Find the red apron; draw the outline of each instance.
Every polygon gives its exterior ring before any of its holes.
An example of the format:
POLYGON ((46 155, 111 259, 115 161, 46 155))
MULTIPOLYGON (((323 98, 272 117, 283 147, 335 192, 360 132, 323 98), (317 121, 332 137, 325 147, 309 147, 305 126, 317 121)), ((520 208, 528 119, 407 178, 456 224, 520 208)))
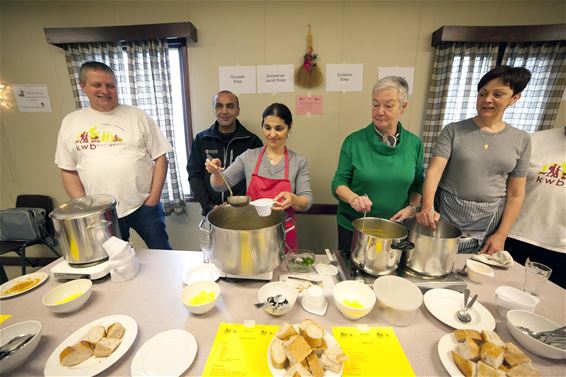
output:
MULTIPOLYGON (((253 200, 264 198, 273 198, 278 194, 285 191, 292 192, 292 188, 289 178, 289 158, 287 149, 285 146, 285 174, 283 179, 276 179, 264 177, 258 175, 259 167, 267 147, 263 147, 258 159, 247 190, 247 195, 253 200)), ((298 248, 296 229, 292 229, 286 233, 285 239, 286 243, 286 253, 289 252, 288 248, 294 249, 298 248)), ((292 218, 293 220, 285 223, 285 228, 286 230, 294 225, 295 221, 295 212, 292 207, 286 208, 287 218, 292 218)))

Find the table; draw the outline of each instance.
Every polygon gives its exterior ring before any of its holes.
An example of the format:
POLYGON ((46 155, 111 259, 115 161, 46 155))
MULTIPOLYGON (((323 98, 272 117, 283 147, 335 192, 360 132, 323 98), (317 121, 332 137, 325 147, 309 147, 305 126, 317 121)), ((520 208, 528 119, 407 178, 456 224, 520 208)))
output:
MULTIPOLYGON (((84 325, 101 317, 117 314, 129 315, 137 321, 139 328, 137 339, 129 351, 115 364, 101 374, 112 376, 129 376, 131 363, 136 353, 145 342, 162 331, 178 328, 187 330, 195 336, 199 346, 197 357, 185 375, 196 376, 202 373, 219 324, 223 322, 232 323, 242 323, 247 320, 253 320, 258 324, 278 325, 285 321, 297 323, 306 318, 312 318, 322 323, 329 332, 332 326, 355 326, 359 324, 367 324, 373 326, 390 326, 378 317, 375 310, 362 319, 355 321, 344 318, 330 299, 326 317, 318 317, 305 312, 299 304, 283 317, 272 317, 264 311, 255 309, 253 305, 257 299, 257 290, 265 283, 256 281, 228 282, 220 280, 221 294, 216 306, 212 311, 202 316, 191 315, 180 300, 183 273, 192 265, 200 263, 202 259, 200 252, 138 249, 136 254, 140 262, 140 272, 134 279, 114 284, 108 277, 95 282, 91 298, 78 312, 66 314, 54 314, 42 305, 41 300, 44 294, 60 282, 50 277, 43 285, 22 295, 0 301, 0 313, 14 315, 0 326, 4 327, 26 320, 39 320, 43 327, 43 336, 37 348, 27 362, 13 371, 11 376, 42 376, 45 363, 52 352, 66 337, 84 325)), ((439 359, 436 348, 438 340, 452 330, 432 316, 423 305, 414 324, 408 327, 394 327, 395 332, 417 376, 434 376, 447 375, 439 359)), ((493 280, 482 285, 467 281, 472 293, 479 293, 479 300, 496 318, 496 331, 504 341, 514 341, 507 329, 504 319, 498 315, 495 304, 495 288, 500 285, 520 286, 523 278, 524 267, 516 263, 507 270, 497 269, 493 280)), ((561 324, 566 322, 566 291, 553 283, 547 282, 540 296, 540 303, 536 309, 537 313, 561 324)), ((535 364, 545 376, 566 376, 566 363, 555 360, 545 359, 529 353, 535 364)), ((458 255, 455 268, 461 268, 470 255, 458 255)), ((47 273, 59 260, 41 269, 47 273)), ((279 275, 276 269, 274 279, 279 275)), ((316 256, 324 260, 326 256, 316 256)))

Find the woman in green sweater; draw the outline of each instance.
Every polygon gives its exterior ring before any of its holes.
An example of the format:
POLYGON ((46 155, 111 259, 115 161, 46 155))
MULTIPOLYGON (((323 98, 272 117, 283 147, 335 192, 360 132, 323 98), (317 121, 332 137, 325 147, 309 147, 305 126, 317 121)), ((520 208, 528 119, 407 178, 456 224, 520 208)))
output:
POLYGON ((422 142, 417 136, 405 129, 399 121, 408 104, 408 84, 402 77, 388 76, 377 81, 372 90, 372 121, 368 126, 349 135, 342 145, 337 169, 331 185, 332 194, 339 200, 337 217, 338 229, 338 247, 346 258, 350 257, 353 232, 352 221, 363 216, 384 218, 399 221, 414 215, 420 205, 424 175, 422 142))

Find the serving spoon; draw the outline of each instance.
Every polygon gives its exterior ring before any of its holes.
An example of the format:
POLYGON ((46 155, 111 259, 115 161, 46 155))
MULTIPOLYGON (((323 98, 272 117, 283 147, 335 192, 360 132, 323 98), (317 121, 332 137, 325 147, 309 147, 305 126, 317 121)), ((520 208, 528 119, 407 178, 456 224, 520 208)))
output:
POLYGON ((466 304, 470 292, 467 288, 464 293, 465 302, 465 306, 463 310, 458 310, 456 314, 458 319, 459 320, 464 323, 469 323, 472 319, 470 314, 467 311, 472 307, 476 300, 478 296, 476 293, 470 301, 470 302, 466 304))
POLYGON ((268 297, 265 302, 256 303, 253 305, 257 308, 262 308, 269 305, 276 306, 284 303, 286 300, 284 296, 280 294, 276 294, 278 295, 268 297))
MULTIPOLYGON (((223 174, 220 170, 220 169, 216 167, 216 170, 219 174, 227 187, 230 194, 230 195, 227 199, 228 204, 232 205, 234 207, 242 207, 247 206, 250 202, 250 197, 245 195, 239 195, 235 196, 231 188, 223 174)), ((208 153, 206 154, 208 160, 212 161, 212 157, 208 153)))
POLYGON ((8 356, 23 347, 27 342, 33 338, 33 334, 26 333, 28 334, 22 334, 15 337, 0 347, 0 360, 8 356))

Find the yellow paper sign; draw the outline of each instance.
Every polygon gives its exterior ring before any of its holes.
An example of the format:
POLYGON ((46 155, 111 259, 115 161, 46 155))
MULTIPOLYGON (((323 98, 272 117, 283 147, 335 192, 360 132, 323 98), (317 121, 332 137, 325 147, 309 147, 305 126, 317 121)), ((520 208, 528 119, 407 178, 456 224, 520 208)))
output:
POLYGON ((348 358, 344 364, 343 376, 416 376, 392 328, 390 327, 371 327, 366 331, 361 331, 355 327, 332 327, 333 335, 348 358))
POLYGON ((265 325, 256 325, 252 327, 247 327, 241 324, 235 324, 221 323, 218 329, 203 372, 202 376, 237 376, 241 377, 246 376, 254 377, 271 376, 267 363, 268 351, 268 346, 279 326, 265 325))
POLYGON ((0 314, 0 324, 2 323, 11 317, 12 317, 12 315, 6 314, 0 314))

